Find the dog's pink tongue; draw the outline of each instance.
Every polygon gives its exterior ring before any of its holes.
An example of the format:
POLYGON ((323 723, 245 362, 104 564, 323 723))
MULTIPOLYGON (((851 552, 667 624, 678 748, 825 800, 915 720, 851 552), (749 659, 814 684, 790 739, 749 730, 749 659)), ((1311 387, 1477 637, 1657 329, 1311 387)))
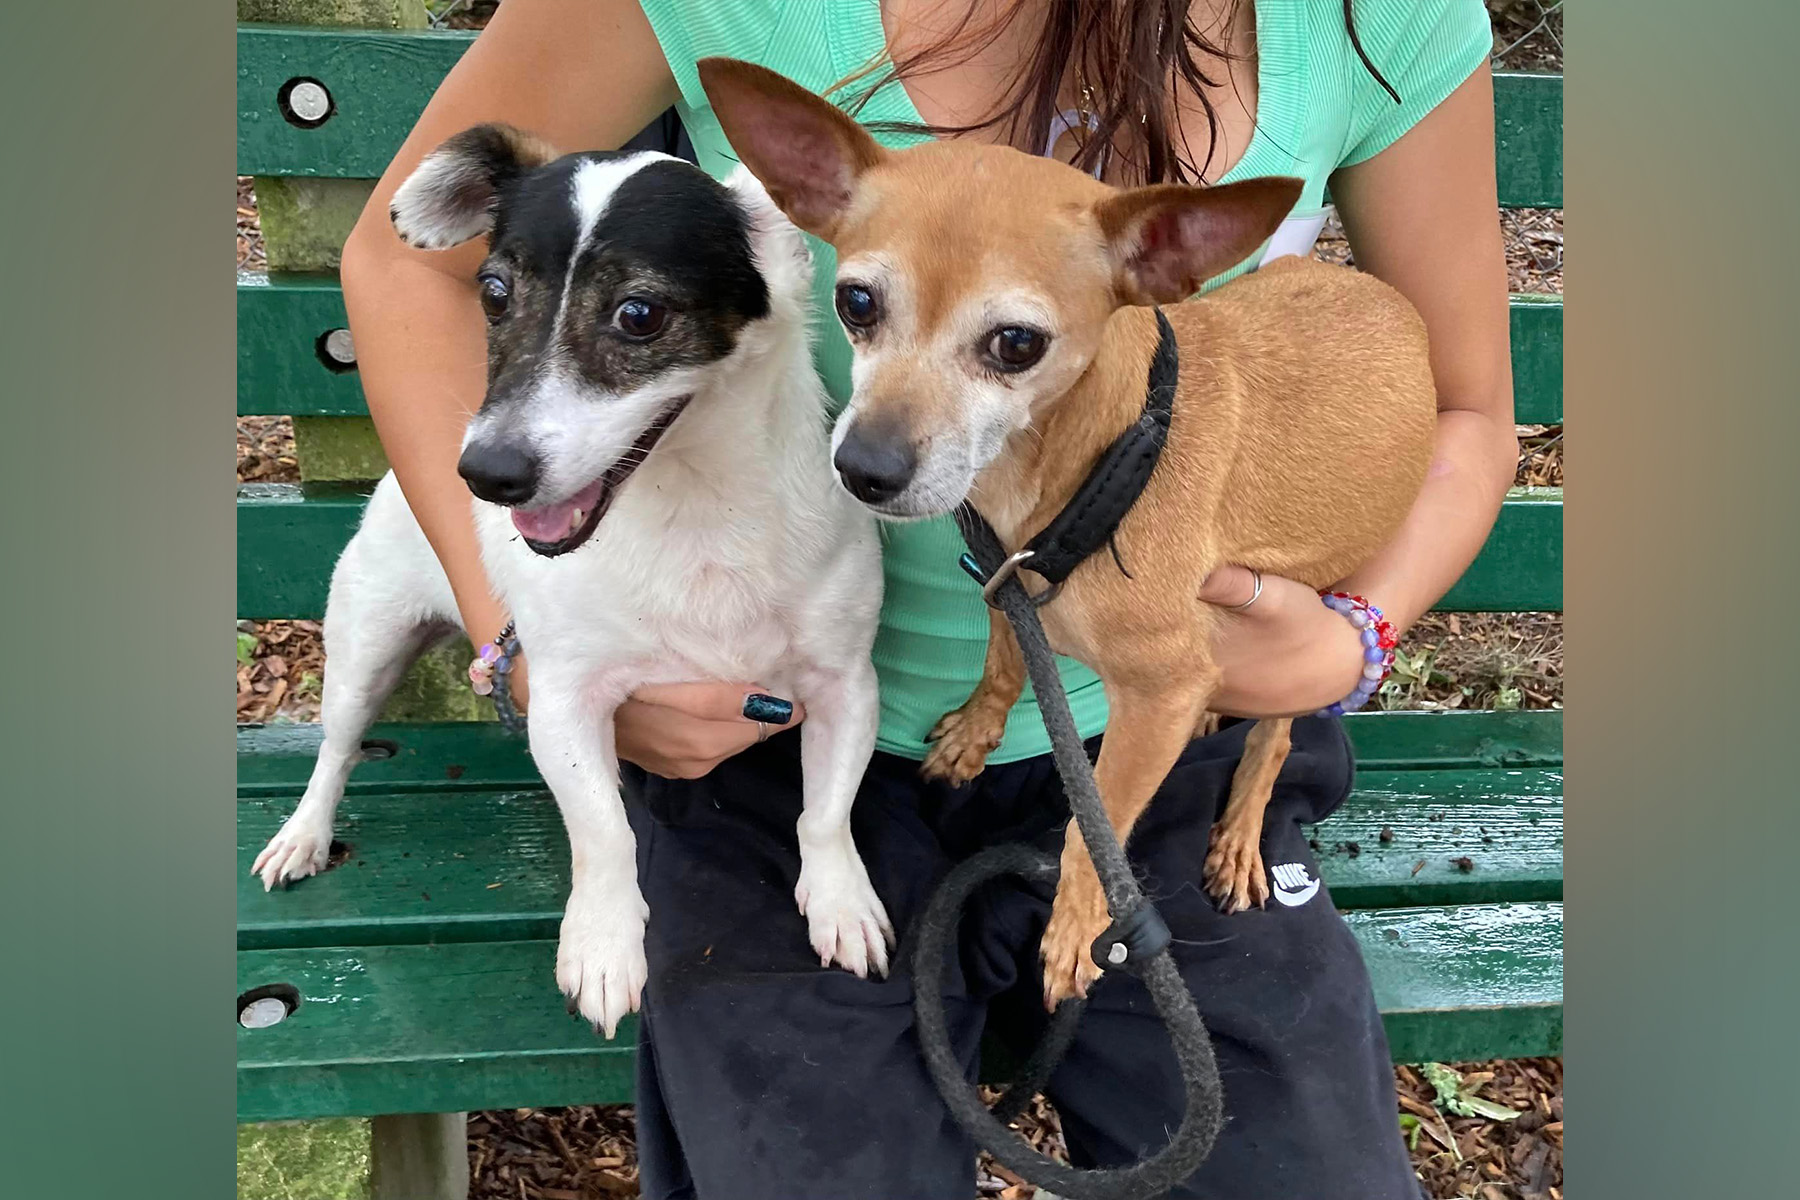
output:
POLYGON ((543 543, 559 542, 574 533, 599 500, 605 482, 596 481, 565 501, 552 505, 530 509, 515 508, 510 511, 515 528, 528 539, 543 543))

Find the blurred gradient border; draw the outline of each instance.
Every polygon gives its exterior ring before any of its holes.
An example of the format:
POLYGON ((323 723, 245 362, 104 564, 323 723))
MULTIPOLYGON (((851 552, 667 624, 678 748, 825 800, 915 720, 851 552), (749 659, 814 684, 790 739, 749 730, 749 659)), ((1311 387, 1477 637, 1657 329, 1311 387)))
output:
POLYGON ((0 764, 0 924, 0 1099, 7 1152, 0 1194, 22 1197, 222 1197, 234 1190, 234 869, 232 700, 223 664, 234 617, 233 453, 234 265, 224 234, 234 176, 234 13, 230 4, 32 2, 8 5, 0 26, 0 399, 4 407, 0 571, 7 672, 0 764))
POLYGON ((1789 212, 1800 176, 1792 54, 1800 41, 1800 6, 1769 0, 1719 4, 1574 0, 1567 9, 1567 191, 1573 212, 1566 373, 1571 402, 1567 684, 1568 859, 1566 1111, 1572 1131, 1564 1169, 1570 1198, 1792 1195, 1790 1085, 1800 1061, 1794 846, 1800 763, 1795 758, 1796 631, 1800 335, 1795 320, 1796 243, 1789 212))

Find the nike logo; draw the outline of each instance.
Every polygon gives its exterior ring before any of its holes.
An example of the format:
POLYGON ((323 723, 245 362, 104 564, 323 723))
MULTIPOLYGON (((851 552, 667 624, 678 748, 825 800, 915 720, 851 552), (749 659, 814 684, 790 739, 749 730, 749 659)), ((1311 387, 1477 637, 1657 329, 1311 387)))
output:
POLYGON ((1312 877, 1304 863, 1277 864, 1270 871, 1274 885, 1273 895, 1283 906, 1296 907, 1305 904, 1317 893, 1321 885, 1320 880, 1312 877))

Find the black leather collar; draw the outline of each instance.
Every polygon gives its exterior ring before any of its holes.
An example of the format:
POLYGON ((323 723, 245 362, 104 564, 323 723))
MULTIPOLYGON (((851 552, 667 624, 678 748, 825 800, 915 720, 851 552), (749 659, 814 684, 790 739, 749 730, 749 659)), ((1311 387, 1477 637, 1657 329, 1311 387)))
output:
POLYGON ((962 560, 963 568, 987 587, 1005 563, 1014 562, 1014 569, 1029 570, 1049 582, 1052 591, 1039 595, 1040 604, 1087 558, 1109 543, 1121 521, 1147 485, 1167 439, 1179 369, 1179 354, 1173 331, 1161 309, 1155 310, 1160 337, 1150 365, 1144 407, 1137 420, 1111 443, 1068 503, 1049 524, 1018 553, 1008 556, 988 522, 966 500, 954 514, 971 553, 962 560))

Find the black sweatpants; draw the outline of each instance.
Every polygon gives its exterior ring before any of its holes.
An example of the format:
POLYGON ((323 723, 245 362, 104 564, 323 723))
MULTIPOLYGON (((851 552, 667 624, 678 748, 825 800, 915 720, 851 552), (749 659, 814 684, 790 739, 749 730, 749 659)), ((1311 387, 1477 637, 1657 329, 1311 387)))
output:
MULTIPOLYGON (((854 837, 902 941, 891 978, 865 980, 819 965, 794 902, 801 781, 798 733, 787 733, 741 754, 699 781, 676 782, 634 773, 630 782, 642 887, 649 906, 649 981, 641 1030, 637 1112, 642 1195, 653 1200, 971 1200, 975 1149, 948 1115, 926 1071, 913 1025, 909 929, 940 877, 957 861, 991 844, 1024 839, 1057 849, 1068 807, 1049 757, 999 765, 957 790, 921 781, 915 762, 877 754, 853 811, 854 837)), ((1134 830, 1129 854, 1174 935, 1173 952, 1214 1037, 1228 1121, 1211 1156, 1178 1197, 1415 1200, 1420 1192, 1399 1135, 1388 1048, 1359 951, 1319 878, 1300 823, 1321 818, 1347 796, 1353 768, 1338 721, 1296 720, 1293 745, 1267 813, 1262 853, 1276 894, 1265 910, 1222 916, 1199 888, 1209 829, 1223 805, 1249 724, 1235 724, 1189 747, 1134 830)), ((1167 1037, 1140 982, 1114 971, 1096 983, 1075 1044, 1047 1087, 1078 1165, 1120 1165, 1156 1150, 1179 1121, 1184 1097, 1167 1037)), ((960 963, 948 973, 950 1029, 973 1077, 983 1029, 1024 1050, 1044 1025, 1037 951, 1052 893, 1019 881, 997 881, 976 897, 962 924, 960 963)))

